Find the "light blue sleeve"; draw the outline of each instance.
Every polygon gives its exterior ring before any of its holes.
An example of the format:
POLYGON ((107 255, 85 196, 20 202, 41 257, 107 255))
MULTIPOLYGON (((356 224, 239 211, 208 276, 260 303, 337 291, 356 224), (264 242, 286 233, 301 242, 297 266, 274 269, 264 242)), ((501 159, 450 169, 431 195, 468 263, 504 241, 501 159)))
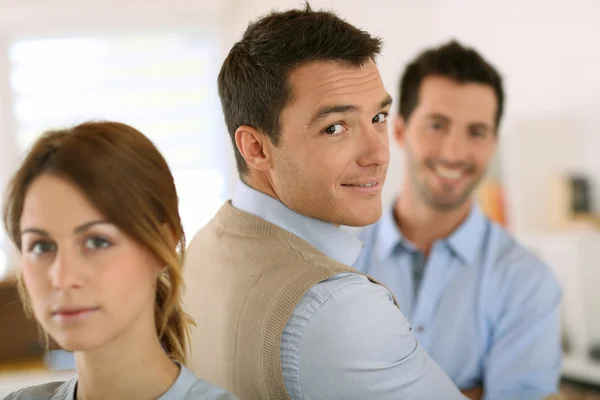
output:
POLYGON ((288 322, 282 337, 281 354, 285 385, 292 400, 328 399, 333 400, 373 399, 384 400, 440 400, 452 400, 465 399, 448 377, 430 358, 418 344, 405 317, 395 305, 389 292, 381 286, 371 283, 366 277, 356 274, 340 274, 315 286, 305 295, 288 322))
POLYGON ((552 393, 556 393, 558 389, 561 363, 560 304, 562 295, 561 288, 548 267, 531 255, 519 260, 510 261, 505 287, 499 286, 494 294, 488 292, 488 296, 502 297, 502 307, 496 320, 490 348, 484 367, 485 372, 484 395, 485 400, 539 400, 552 393))

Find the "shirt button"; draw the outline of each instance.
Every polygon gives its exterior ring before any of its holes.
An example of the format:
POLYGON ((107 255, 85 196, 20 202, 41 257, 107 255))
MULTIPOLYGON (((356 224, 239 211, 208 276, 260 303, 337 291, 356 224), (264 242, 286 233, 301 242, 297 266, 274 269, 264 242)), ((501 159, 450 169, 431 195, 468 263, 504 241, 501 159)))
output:
POLYGON ((424 332, 424 326, 420 325, 417 328, 417 332, 420 333, 424 332))

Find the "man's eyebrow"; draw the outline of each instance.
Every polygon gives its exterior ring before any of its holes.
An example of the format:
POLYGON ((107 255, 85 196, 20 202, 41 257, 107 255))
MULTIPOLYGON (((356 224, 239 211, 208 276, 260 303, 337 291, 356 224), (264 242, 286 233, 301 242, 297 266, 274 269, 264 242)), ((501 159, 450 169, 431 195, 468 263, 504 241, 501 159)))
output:
POLYGON ((450 120, 451 119, 447 116, 443 114, 439 113, 433 113, 426 115, 427 120, 428 119, 432 119, 439 120, 445 122, 449 122, 450 120))
POLYGON ((380 107, 378 108, 382 109, 386 107, 391 105, 393 101, 392 97, 388 94, 386 98, 380 103, 380 107))
MULTIPOLYGON (((313 126, 319 121, 333 114, 343 114, 356 113, 360 113, 364 110, 360 106, 349 104, 338 104, 336 105, 327 105, 322 107, 317 110, 310 122, 308 126, 313 126)), ((379 108, 381 109, 386 107, 393 103, 392 97, 388 94, 385 99, 380 102, 379 108)))
POLYGON ((358 106, 354 105, 346 104, 341 104, 337 105, 329 105, 321 107, 314 115, 309 123, 309 126, 313 126, 320 121, 333 114, 341 114, 358 113, 362 112, 362 108, 358 106))

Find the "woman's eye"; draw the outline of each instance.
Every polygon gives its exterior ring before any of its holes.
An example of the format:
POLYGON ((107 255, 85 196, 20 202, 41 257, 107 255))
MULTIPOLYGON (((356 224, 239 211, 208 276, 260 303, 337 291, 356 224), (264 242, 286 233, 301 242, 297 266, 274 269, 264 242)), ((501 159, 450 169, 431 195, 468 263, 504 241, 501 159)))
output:
POLYGON ((50 242, 39 241, 34 243, 33 243, 29 251, 37 255, 42 255, 46 253, 53 252, 57 249, 56 248, 55 244, 50 242))
POLYGON ((106 239, 98 237, 91 237, 85 240, 85 247, 89 249, 99 249, 108 247, 110 244, 106 239))

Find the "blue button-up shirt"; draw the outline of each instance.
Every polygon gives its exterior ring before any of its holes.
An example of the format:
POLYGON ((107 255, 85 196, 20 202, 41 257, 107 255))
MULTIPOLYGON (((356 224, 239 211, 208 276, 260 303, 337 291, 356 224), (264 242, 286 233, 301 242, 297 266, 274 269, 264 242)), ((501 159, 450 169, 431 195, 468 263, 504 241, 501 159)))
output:
MULTIPOLYGON (((418 344, 405 317, 395 304, 389 292, 384 287, 372 283, 364 276, 352 273, 337 275, 316 285, 307 292, 295 309, 284 330, 281 343, 281 362, 285 385, 291 399, 372 400, 444 400, 465 399, 438 365, 434 363, 418 344)), ((346 231, 327 223, 307 217, 293 211, 280 202, 239 182, 236 188, 232 201, 234 207, 258 216, 300 237, 332 259, 347 265, 353 265, 363 247, 362 242, 346 231)))
POLYGON ((418 342, 445 371, 460 389, 483 385, 486 400, 539 399, 557 390, 561 356, 559 313, 561 290, 549 268, 520 245, 504 229, 488 220, 475 205, 465 222, 448 237, 435 242, 426 260, 420 283, 416 291, 414 264, 416 249, 401 233, 395 221, 392 209, 385 213, 379 222, 366 228, 357 235, 365 241, 365 248, 354 266, 359 270, 376 278, 390 289, 415 331, 418 342))

